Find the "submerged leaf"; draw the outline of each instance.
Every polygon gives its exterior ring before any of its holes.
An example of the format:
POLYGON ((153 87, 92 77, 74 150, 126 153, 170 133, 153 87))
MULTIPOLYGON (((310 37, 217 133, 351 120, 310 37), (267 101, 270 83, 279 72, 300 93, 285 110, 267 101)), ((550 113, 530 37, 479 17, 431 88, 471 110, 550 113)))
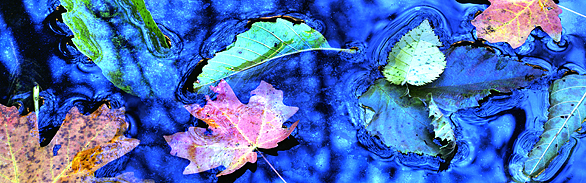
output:
POLYGON ((95 0, 90 2, 85 0, 63 0, 62 4, 68 11, 62 15, 65 24, 70 28, 74 35, 72 40, 78 50, 91 59, 102 71, 103 75, 117 87, 130 94, 145 98, 153 97, 170 99, 174 98, 175 89, 179 82, 179 71, 172 52, 173 48, 170 44, 168 39, 157 26, 146 7, 143 0, 95 0))
POLYGON ((459 109, 478 106, 478 100, 489 95, 491 91, 510 92, 515 89, 528 86, 533 79, 543 75, 544 71, 532 67, 509 57, 498 56, 484 48, 474 48, 467 46, 451 48, 447 51, 447 66, 441 78, 425 86, 410 88, 410 95, 417 98, 425 99, 430 92, 433 96, 435 102, 439 108, 450 112, 454 112, 459 109))
POLYGON ((20 118, 17 108, 0 106, 1 121, 4 126, 0 134, 0 138, 3 142, 0 146, 0 179, 4 182, 77 182, 89 181, 93 179, 93 174, 97 169, 122 156, 138 145, 139 141, 135 139, 130 139, 122 136, 128 125, 124 120, 124 109, 110 110, 105 104, 93 113, 87 116, 80 114, 76 107, 71 109, 59 130, 51 142, 46 147, 40 147, 36 116, 32 113, 20 118))
POLYGON ((425 107, 422 101, 418 99, 402 96, 404 92, 405 88, 397 85, 392 85, 384 79, 377 79, 374 84, 369 87, 368 91, 363 94, 358 98, 365 111, 367 118, 364 125, 369 134, 379 137, 385 145, 403 153, 415 153, 421 155, 423 154, 433 156, 438 155, 440 147, 433 142, 434 137, 429 133, 432 128, 431 121, 425 107))
POLYGON ((322 34, 303 23, 295 24, 286 20, 278 17, 275 22, 257 22, 252 24, 250 30, 236 36, 236 41, 227 47, 226 50, 217 53, 202 69, 202 73, 198 75, 197 80, 194 84, 194 89, 198 90, 199 88, 241 72, 252 69, 259 69, 263 70, 267 67, 266 63, 273 59, 289 55, 306 51, 319 50, 342 50, 331 48, 322 34))
POLYGON ((207 96, 207 103, 203 108, 196 104, 185 106, 192 115, 204 121, 209 125, 209 129, 195 127, 191 127, 185 132, 180 132, 164 137, 172 149, 170 154, 191 160, 182 174, 192 174, 223 166, 227 168, 216 176, 230 174, 243 166, 248 162, 254 163, 257 159, 257 153, 253 151, 259 148, 268 149, 276 147, 277 143, 287 138, 295 128, 298 122, 296 122, 288 128, 283 128, 283 122, 297 112, 298 108, 283 105, 283 92, 275 89, 271 85, 263 81, 257 88, 251 92, 252 96, 247 105, 242 104, 238 99, 228 84, 222 80, 217 87, 211 87, 214 92, 218 93, 217 98, 214 102, 207 96), (207 130, 212 130, 210 134, 207 130))
POLYGON ((512 48, 517 48, 521 46, 534 28, 539 27, 555 40, 559 42, 561 38, 562 28, 561 22, 559 16, 563 11, 551 0, 488 0, 492 3, 486 10, 476 17, 471 23, 476 27, 476 31, 478 38, 482 38, 492 43, 499 42, 508 42, 512 48))
POLYGON ((390 53, 387 60, 388 64, 384 67, 383 74, 388 81, 397 85, 403 85, 406 83, 413 85, 420 86, 433 81, 438 78, 443 71, 446 65, 445 55, 439 50, 438 46, 442 46, 442 44, 434 33, 427 18, 421 24, 404 35, 395 45, 390 53))
POLYGON ((569 140, 572 133, 578 130, 586 119, 586 101, 584 101, 586 94, 586 76, 582 75, 569 75, 555 81, 550 88, 550 104, 548 120, 544 125, 544 130, 540 137, 540 139, 535 145, 528 155, 528 159, 524 164, 524 173, 531 177, 536 177, 547 168, 550 163, 558 154, 559 149, 569 140))

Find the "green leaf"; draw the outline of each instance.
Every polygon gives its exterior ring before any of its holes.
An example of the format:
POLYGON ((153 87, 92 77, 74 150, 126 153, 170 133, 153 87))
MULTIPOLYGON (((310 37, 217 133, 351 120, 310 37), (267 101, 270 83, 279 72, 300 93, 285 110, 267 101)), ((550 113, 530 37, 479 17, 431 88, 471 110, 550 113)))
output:
POLYGON ((528 159, 524 164, 524 173, 531 177, 537 177, 549 164, 558 154, 558 150, 570 139, 570 135, 579 129, 586 118, 586 103, 584 100, 586 96, 586 76, 582 75, 569 75, 555 81, 550 87, 550 104, 548 120, 544 125, 544 131, 541 135, 539 140, 528 154, 528 159))
POLYGON ((445 155, 455 153, 454 151, 456 144, 456 140, 454 132, 454 127, 451 121, 443 116, 444 114, 437 105, 433 99, 432 95, 429 93, 429 102, 428 106, 429 110, 429 117, 433 117, 431 124, 433 126, 433 130, 435 135, 435 138, 439 139, 443 142, 445 142, 445 145, 441 145, 440 149, 441 150, 440 154, 445 155))
POLYGON ((405 86, 392 85, 384 79, 377 79, 374 84, 369 87, 368 91, 363 94, 359 97, 359 102, 364 109, 366 118, 364 125, 369 134, 374 135, 379 137, 385 145, 403 153, 409 153, 424 154, 432 156, 437 156, 441 148, 433 142, 434 137, 429 133, 432 128, 430 119, 426 108, 421 100, 404 96, 405 86))
POLYGON ((469 46, 454 47, 447 50, 447 65, 444 72, 440 78, 433 82, 427 85, 419 87, 410 87, 410 95, 417 98, 425 99, 430 92, 433 95, 435 103, 443 110, 453 112, 459 109, 478 106, 478 100, 490 95, 491 91, 510 92, 515 89, 529 86, 533 78, 541 77, 544 73, 544 70, 537 69, 509 57, 498 56, 484 48, 473 48, 469 46))
POLYGON ((202 69, 202 73, 198 75, 197 80, 194 84, 194 89, 197 90, 202 87, 241 72, 254 69, 252 72, 263 71, 268 67, 266 63, 272 60, 289 55, 307 51, 322 50, 351 51, 349 50, 331 48, 322 34, 303 23, 295 24, 286 20, 278 17, 275 22, 257 22, 253 24, 249 30, 236 36, 236 41, 227 47, 226 50, 217 53, 202 69))
POLYGON ((62 0, 62 4, 68 11, 62 15, 65 24, 70 28, 74 35, 72 40, 78 50, 91 59, 102 71, 105 77, 117 87, 128 93, 144 98, 156 97, 161 98, 174 98, 174 91, 179 82, 179 71, 176 65, 173 51, 174 47, 170 44, 168 39, 157 26, 146 7, 143 0, 62 0))
POLYGON ((442 46, 442 44, 434 33, 427 18, 419 26, 405 34, 395 45, 390 53, 387 60, 388 64, 384 67, 383 74, 388 81, 394 84, 403 85, 406 83, 413 85, 420 86, 433 81, 438 78, 443 71, 446 65, 445 55, 439 50, 438 46, 442 46))

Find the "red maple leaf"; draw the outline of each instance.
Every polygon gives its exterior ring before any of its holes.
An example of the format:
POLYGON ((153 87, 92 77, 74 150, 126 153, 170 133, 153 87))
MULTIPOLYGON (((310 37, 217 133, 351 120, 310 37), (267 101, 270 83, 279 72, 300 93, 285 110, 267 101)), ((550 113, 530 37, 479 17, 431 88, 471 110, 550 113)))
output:
POLYGON ((499 42, 508 42, 512 48, 518 48, 523 44, 533 29, 539 26, 551 37, 556 41, 561 41, 562 26, 558 15, 563 11, 551 0, 488 0, 492 3, 486 10, 479 15, 471 22, 477 29, 477 37, 482 38, 492 43, 499 42))
POLYGON ((295 122, 290 128, 283 128, 283 122, 297 112, 298 108, 284 105, 282 91, 274 89, 271 85, 263 81, 256 89, 251 92, 252 96, 247 106, 241 103, 227 83, 222 80, 217 87, 210 88, 218 94, 214 102, 207 96, 207 103, 203 108, 196 104, 185 106, 191 114, 207 123, 211 134, 205 128, 191 127, 185 132, 180 132, 164 137, 171 147, 171 154, 190 160, 190 164, 184 170, 183 174, 190 174, 205 171, 222 165, 227 168, 216 176, 229 174, 240 168, 248 162, 254 163, 257 159, 257 153, 253 151, 259 148, 267 149, 276 147, 277 143, 288 137, 299 122, 295 122))

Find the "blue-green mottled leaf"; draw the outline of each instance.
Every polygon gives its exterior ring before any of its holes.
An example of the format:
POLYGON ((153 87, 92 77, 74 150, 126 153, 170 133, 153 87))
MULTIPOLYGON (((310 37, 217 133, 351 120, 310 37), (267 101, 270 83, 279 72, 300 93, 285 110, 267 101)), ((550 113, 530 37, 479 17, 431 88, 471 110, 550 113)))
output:
POLYGON ((586 101, 584 101, 586 94, 586 76, 582 75, 569 75, 555 81, 550 87, 550 103, 548 120, 544 125, 544 132, 541 134, 540 139, 529 153, 528 158, 524 164, 524 173, 531 177, 536 177, 544 171, 553 159, 557 156, 560 149, 565 143, 569 141, 571 134, 579 129, 581 125, 586 119, 586 101))
POLYGON ((405 86, 392 85, 384 79, 377 79, 374 84, 369 87, 368 91, 359 97, 359 103, 364 107, 366 117, 364 126, 371 135, 375 135, 379 137, 385 145, 403 153, 413 153, 434 156, 438 155, 440 147, 433 142, 434 136, 430 133, 432 129, 431 120, 428 116, 429 114, 423 102, 419 99, 404 96, 406 90, 405 86))
POLYGON ((533 78, 537 78, 541 76, 545 73, 543 70, 537 69, 509 57, 498 56, 484 48, 473 48, 469 46, 450 48, 446 53, 447 65, 442 76, 433 82, 421 87, 409 87, 409 94, 414 97, 425 99, 430 92, 433 96, 434 100, 438 107, 449 112, 454 112, 459 109, 478 106, 478 100, 482 99, 490 94, 490 90, 494 90, 502 92, 510 92, 515 89, 528 86, 531 82, 533 78))
POLYGON ((103 74, 116 86, 126 92, 144 98, 152 97, 165 98, 173 98, 175 89, 179 80, 179 72, 171 52, 172 47, 165 36, 157 26, 146 7, 143 0, 62 0, 62 4, 68 11, 63 14, 63 21, 71 30, 74 34, 73 42, 79 50, 101 68, 103 74))

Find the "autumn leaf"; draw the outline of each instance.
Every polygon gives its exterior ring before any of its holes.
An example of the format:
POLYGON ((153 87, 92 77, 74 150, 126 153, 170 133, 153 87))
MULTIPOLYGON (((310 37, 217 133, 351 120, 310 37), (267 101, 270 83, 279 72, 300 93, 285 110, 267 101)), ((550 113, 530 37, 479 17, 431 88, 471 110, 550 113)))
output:
POLYGON ((15 107, 7 107, 0 105, 1 122, 3 126, 0 133, 0 155, 0 182, 90 182, 94 179, 93 174, 99 168, 127 153, 139 144, 138 140, 124 137, 123 133, 127 130, 127 124, 124 120, 124 109, 111 110, 104 105, 90 115, 85 116, 79 113, 76 107, 71 109, 59 130, 51 142, 46 147, 40 147, 38 129, 35 115, 31 113, 26 116, 21 117, 15 107))
POLYGON ((191 174, 205 171, 220 166, 227 167, 224 171, 220 172, 217 176, 229 174, 240 168, 248 162, 254 163, 257 159, 257 153, 253 151, 259 148, 267 149, 276 147, 277 143, 287 138, 296 126, 298 122, 293 123, 289 128, 283 128, 283 123, 297 111, 298 107, 285 106, 282 101, 283 97, 282 91, 274 89, 271 85, 263 81, 256 89, 251 92, 252 96, 247 105, 242 104, 225 80, 221 80, 217 87, 209 87, 217 94, 217 98, 214 102, 207 96, 207 103, 203 108, 196 104, 185 106, 191 114, 207 123, 209 128, 190 127, 187 132, 179 132, 169 136, 164 136, 171 148, 171 154, 190 160, 190 164, 185 168, 183 174, 191 174))
POLYGON ((539 26, 551 37, 556 41, 561 41, 562 25, 558 16, 563 11, 551 0, 488 0, 492 3, 488 8, 474 19, 472 23, 477 29, 477 34, 478 38, 482 38, 492 43, 499 42, 508 42, 512 48, 518 48, 523 44, 533 29, 539 26))

